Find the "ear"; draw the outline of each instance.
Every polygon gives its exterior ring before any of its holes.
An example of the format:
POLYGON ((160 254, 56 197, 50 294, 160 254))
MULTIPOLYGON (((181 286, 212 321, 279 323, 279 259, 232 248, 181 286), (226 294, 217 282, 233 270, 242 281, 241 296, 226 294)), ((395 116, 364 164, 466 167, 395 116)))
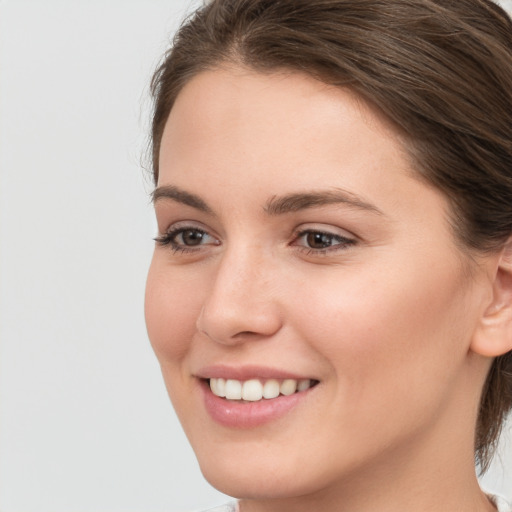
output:
POLYGON ((491 299, 484 312, 475 331, 470 349, 476 353, 486 357, 497 357, 512 350, 512 237, 510 237, 505 245, 498 254, 498 259, 493 258, 492 287, 491 299))

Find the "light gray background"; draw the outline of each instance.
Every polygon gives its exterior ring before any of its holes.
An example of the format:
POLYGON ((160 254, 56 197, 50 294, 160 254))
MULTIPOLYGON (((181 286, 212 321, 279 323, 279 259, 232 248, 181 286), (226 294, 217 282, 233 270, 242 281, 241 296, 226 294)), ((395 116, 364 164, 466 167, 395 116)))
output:
MULTIPOLYGON (((149 78, 174 29, 193 4, 187 0, 31 0, 0 0, 0 487, 0 512, 176 512, 203 508, 223 502, 226 498, 205 483, 167 399, 157 363, 147 341, 143 318, 143 289, 155 229, 148 197, 151 186, 140 165, 146 142, 149 78)), ((488 486, 512 498, 512 447, 510 442, 500 450, 506 466, 505 477, 499 461, 486 480, 488 486)))

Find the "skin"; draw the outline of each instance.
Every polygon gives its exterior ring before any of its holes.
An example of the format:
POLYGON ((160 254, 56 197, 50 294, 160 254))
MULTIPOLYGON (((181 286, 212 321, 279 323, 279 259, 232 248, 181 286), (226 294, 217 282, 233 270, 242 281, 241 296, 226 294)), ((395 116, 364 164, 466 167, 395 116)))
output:
POLYGON ((159 198, 154 202, 160 236, 177 227, 204 231, 201 244, 192 246, 179 234, 172 238, 179 250, 157 242, 147 282, 146 317, 150 340, 160 363, 167 389, 206 478, 221 491, 241 499, 241 512, 286 511, 476 511, 495 510, 477 485, 473 459, 474 430, 480 394, 493 352, 482 355, 473 347, 489 347, 482 324, 494 301, 499 257, 493 254, 477 260, 459 249, 448 220, 449 206, 442 193, 419 180, 394 128, 376 111, 347 90, 332 88, 300 73, 259 74, 246 69, 224 68, 201 73, 184 86, 171 112, 161 142, 159 187, 173 186, 201 198, 209 211, 182 203, 182 198, 159 198), (196 376, 200 369, 217 363, 232 366, 257 365, 289 371, 320 381, 313 391, 284 417, 255 428, 239 429, 218 425, 206 412, 196 376), (358 204, 332 203, 271 215, 265 209, 271 199, 293 193, 341 190, 358 197, 358 204), (304 230, 331 234, 323 250, 309 244, 304 230))

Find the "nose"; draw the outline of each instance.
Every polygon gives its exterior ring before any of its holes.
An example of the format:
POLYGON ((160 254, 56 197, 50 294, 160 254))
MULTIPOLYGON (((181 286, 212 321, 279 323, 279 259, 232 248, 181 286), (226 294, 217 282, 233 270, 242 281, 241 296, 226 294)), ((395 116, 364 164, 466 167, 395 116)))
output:
POLYGON ((276 293, 278 288, 275 276, 275 262, 269 254, 266 259, 252 254, 248 251, 233 251, 229 254, 225 254, 216 264, 215 270, 197 322, 197 329, 215 342, 227 345, 232 345, 251 340, 264 339, 273 335, 281 328, 282 322, 281 315, 276 293))

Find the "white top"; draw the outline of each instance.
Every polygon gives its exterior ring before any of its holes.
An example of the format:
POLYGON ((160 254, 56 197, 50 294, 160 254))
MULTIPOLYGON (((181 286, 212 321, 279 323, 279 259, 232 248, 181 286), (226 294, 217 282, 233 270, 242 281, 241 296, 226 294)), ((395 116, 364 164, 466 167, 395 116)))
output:
MULTIPOLYGON (((491 500, 493 501, 497 508, 498 512, 512 512, 512 505, 508 503, 505 499, 499 496, 491 496, 491 500)), ((237 502, 231 502, 224 505, 210 509, 204 512, 240 512, 239 507, 237 502)))
POLYGON ((239 507, 237 502, 231 502, 224 505, 219 506, 212 509, 208 509, 208 510, 204 512, 239 512, 239 507))
MULTIPOLYGON (((491 500, 493 501, 497 508, 498 512, 512 512, 512 505, 508 503, 505 499, 499 496, 491 496, 491 500)), ((236 512, 238 512, 237 509, 232 509, 236 512)))

